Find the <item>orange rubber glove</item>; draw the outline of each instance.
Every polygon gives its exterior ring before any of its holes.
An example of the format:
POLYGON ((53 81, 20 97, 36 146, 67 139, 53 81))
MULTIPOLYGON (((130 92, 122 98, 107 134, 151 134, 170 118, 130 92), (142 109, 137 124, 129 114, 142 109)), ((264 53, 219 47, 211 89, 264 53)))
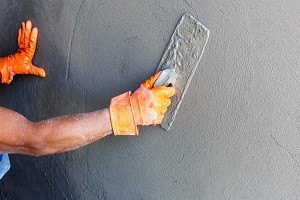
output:
POLYGON ((160 71, 143 83, 131 96, 131 92, 127 92, 116 97, 111 100, 110 107, 110 113, 112 126, 114 135, 138 135, 137 125, 155 125, 161 123, 167 108, 171 103, 170 97, 175 94, 175 88, 171 87, 161 86, 153 88, 154 83, 161 73, 160 71))
POLYGON ((32 28, 32 24, 30 20, 26 22, 22 22, 22 26, 19 30, 18 35, 18 45, 19 47, 16 53, 0 59, 0 77, 2 83, 8 84, 12 81, 15 74, 29 74, 36 75, 42 77, 46 77, 44 69, 37 67, 32 64, 32 60, 35 52, 37 40, 38 30, 37 28, 32 28))

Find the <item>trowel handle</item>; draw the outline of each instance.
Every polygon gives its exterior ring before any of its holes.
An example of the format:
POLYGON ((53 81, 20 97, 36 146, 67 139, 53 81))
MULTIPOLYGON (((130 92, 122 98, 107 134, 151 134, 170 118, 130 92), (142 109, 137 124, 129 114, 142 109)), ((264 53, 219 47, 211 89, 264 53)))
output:
POLYGON ((154 87, 161 86, 171 86, 171 87, 175 86, 175 85, 178 75, 175 71, 175 69, 166 69, 162 71, 162 72, 156 81, 155 80, 154 87))

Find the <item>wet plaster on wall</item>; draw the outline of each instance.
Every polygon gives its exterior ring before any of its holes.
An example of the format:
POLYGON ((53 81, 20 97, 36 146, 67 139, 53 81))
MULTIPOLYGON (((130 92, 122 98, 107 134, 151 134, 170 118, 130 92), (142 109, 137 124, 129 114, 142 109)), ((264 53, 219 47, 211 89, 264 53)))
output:
POLYGON ((139 138, 117 138, 110 136, 81 149, 68 153, 37 158, 19 155, 11 155, 12 168, 0 183, 1 199, 271 199, 299 199, 299 156, 300 70, 299 1, 286 1, 194 1, 190 0, 184 1, 94 1, 90 0, 60 1, 21 1, 0 1, 1 43, 0 56, 7 55, 16 49, 17 28, 22 20, 31 19, 40 30, 38 48, 34 62, 46 68, 48 78, 43 78, 19 76, 8 86, 0 86, 0 105, 16 110, 32 120, 39 120, 50 117, 99 109, 107 107, 111 97, 128 90, 134 90, 146 78, 154 72, 175 26, 183 13, 188 11, 211 30, 210 40, 173 125, 169 132, 165 132, 159 127, 141 127, 139 138))
POLYGON ((157 71, 163 71, 156 82, 155 81, 154 87, 165 85, 171 85, 175 87, 176 92, 172 99, 172 104, 169 106, 164 118, 160 124, 165 130, 169 130, 171 126, 175 119, 177 112, 180 108, 181 103, 184 99, 184 96, 187 90, 200 61, 209 37, 209 30, 202 24, 189 14, 185 13, 180 20, 177 25, 171 37, 168 45, 157 68, 157 71), (164 77, 165 70, 171 70, 176 74, 176 78, 172 78, 177 82, 171 81, 165 81, 161 83, 161 77, 164 77))

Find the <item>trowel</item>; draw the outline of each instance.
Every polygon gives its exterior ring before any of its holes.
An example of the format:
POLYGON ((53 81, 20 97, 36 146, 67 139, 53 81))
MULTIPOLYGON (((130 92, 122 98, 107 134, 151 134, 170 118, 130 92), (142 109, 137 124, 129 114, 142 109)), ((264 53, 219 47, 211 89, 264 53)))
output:
POLYGON ((157 68, 157 71, 162 71, 161 75, 159 76, 154 85, 154 87, 159 86, 174 86, 176 90, 176 94, 172 98, 172 102, 165 114, 165 116, 160 125, 166 130, 170 129, 175 119, 178 110, 183 100, 185 94, 191 81, 202 55, 208 40, 210 31, 202 24, 189 14, 184 14, 177 25, 172 35, 169 43, 165 50, 161 60, 157 68))

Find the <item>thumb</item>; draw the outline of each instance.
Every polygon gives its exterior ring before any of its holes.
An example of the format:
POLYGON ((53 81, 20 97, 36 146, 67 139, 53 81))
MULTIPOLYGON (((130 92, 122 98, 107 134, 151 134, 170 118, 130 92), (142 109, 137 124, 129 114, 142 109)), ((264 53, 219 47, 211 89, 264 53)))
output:
POLYGON ((150 89, 152 88, 155 82, 160 75, 161 73, 161 71, 158 72, 152 76, 142 84, 145 88, 150 89))
POLYGON ((32 65, 29 72, 30 72, 30 74, 42 77, 46 77, 46 73, 44 69, 39 67, 37 67, 34 65, 32 65))

